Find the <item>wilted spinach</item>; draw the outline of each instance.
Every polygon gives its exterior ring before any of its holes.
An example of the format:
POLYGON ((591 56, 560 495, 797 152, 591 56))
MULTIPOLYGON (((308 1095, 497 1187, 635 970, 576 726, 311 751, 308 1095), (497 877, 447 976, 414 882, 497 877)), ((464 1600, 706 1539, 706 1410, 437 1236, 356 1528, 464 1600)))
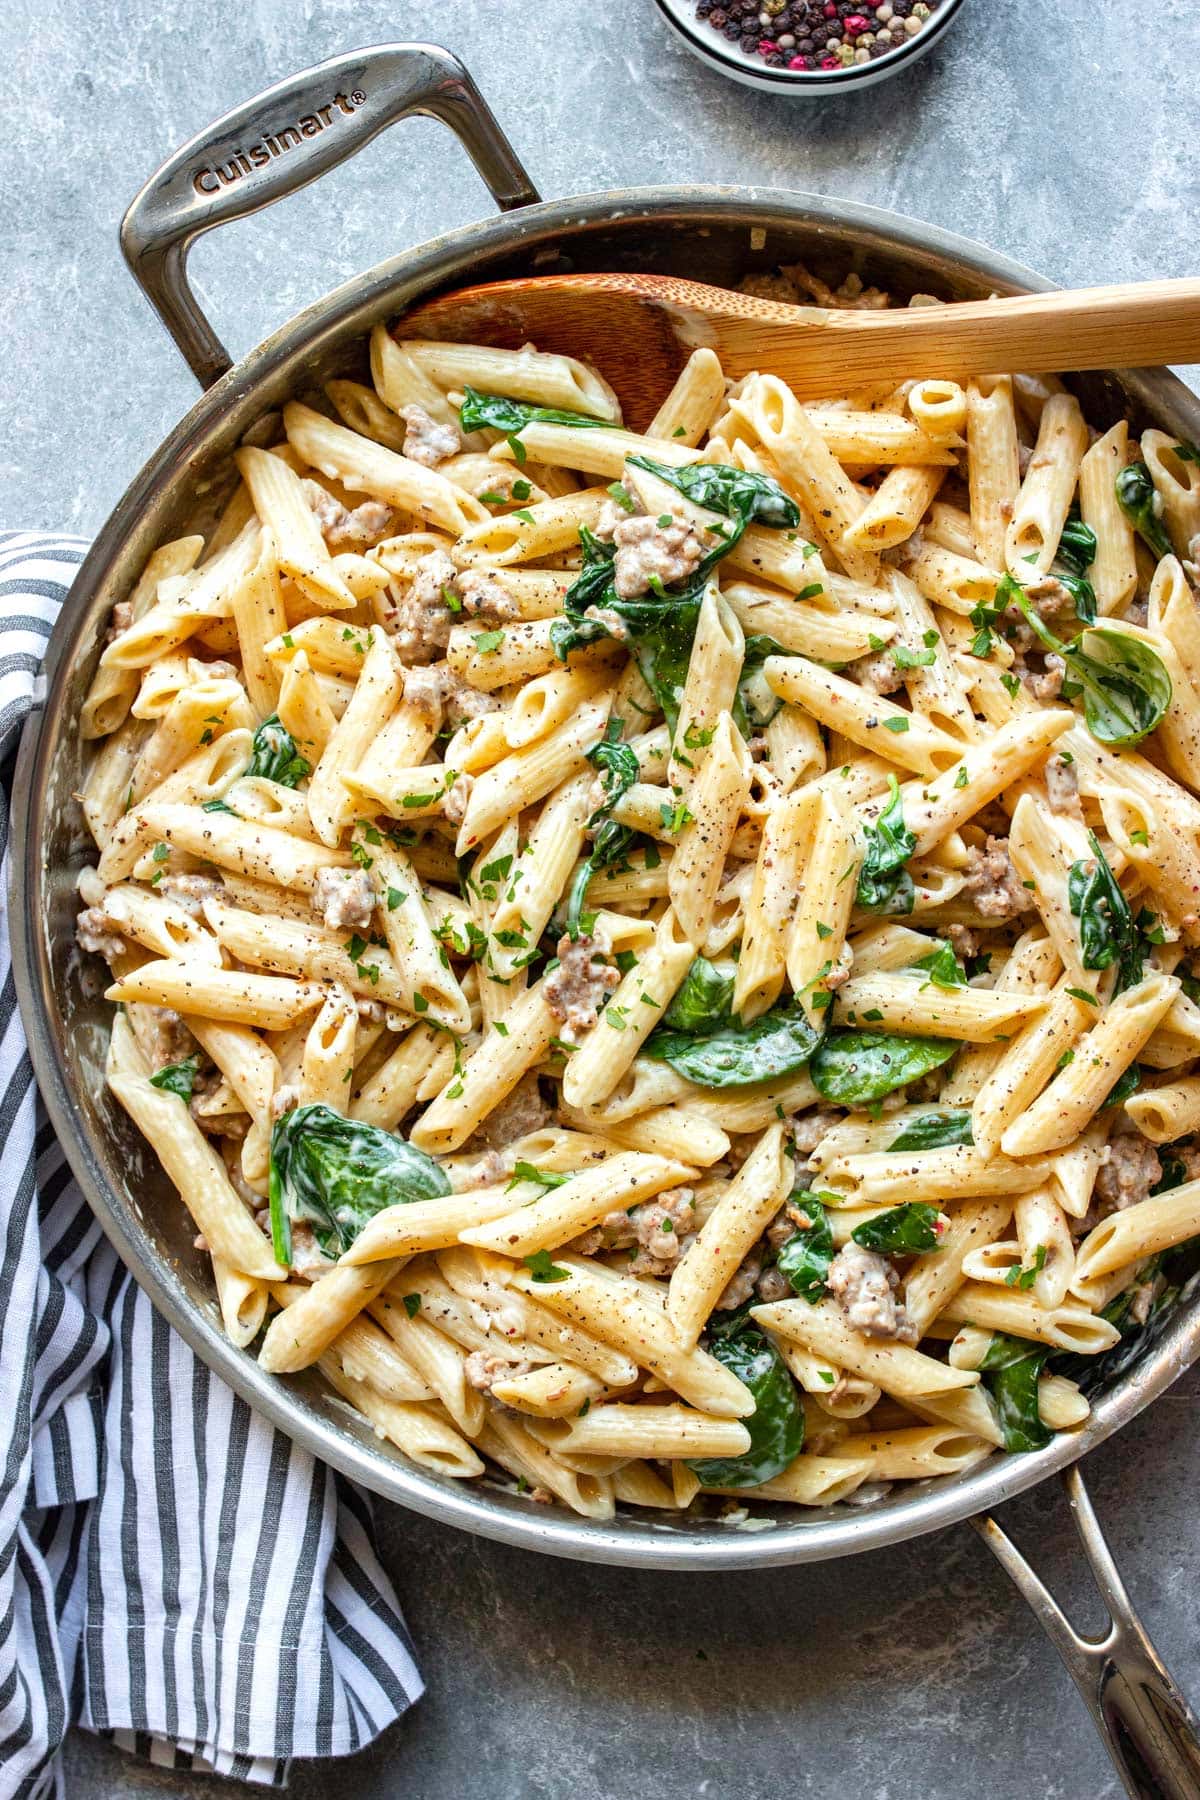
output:
POLYGON ((662 1025, 669 1031, 694 1037, 711 1035, 728 1024, 732 1015, 732 999, 735 982, 734 975, 724 975, 706 958, 699 956, 694 959, 663 1016, 662 1025))
POLYGON ((1044 647, 1061 657, 1067 669, 1062 692, 1067 699, 1082 695, 1086 724, 1098 743, 1122 748, 1137 744, 1158 726, 1172 700, 1172 682, 1166 667, 1153 648, 1135 637, 1107 627, 1090 627, 1069 643, 1059 639, 1045 625, 1020 584, 1006 574, 996 593, 1017 606, 1044 647))
POLYGON ((149 1078, 152 1086, 176 1095, 186 1106, 190 1103, 199 1066, 199 1057, 194 1055, 177 1063, 164 1066, 149 1078))
POLYGON ((1084 859, 1071 865, 1068 878, 1068 900, 1070 912, 1079 920, 1081 960, 1085 969, 1102 970, 1117 964, 1116 994, 1124 991, 1141 980, 1149 947, 1093 831, 1087 834, 1093 857, 1091 868, 1084 859))
POLYGON ((912 913, 915 902, 915 889, 911 875, 904 865, 916 848, 916 839, 905 823, 898 781, 893 775, 890 780, 888 804, 875 823, 864 827, 866 852, 857 877, 856 904, 865 911, 880 914, 906 915, 912 913))
POLYGON ((1097 617, 1097 603, 1094 589, 1086 573, 1096 557, 1098 545, 1095 533, 1084 523, 1077 505, 1072 508, 1064 525, 1050 572, 1070 593, 1077 617, 1082 624, 1094 625, 1097 617))
POLYGON ((1095 560, 1098 550, 1098 542, 1095 532, 1083 522, 1077 504, 1072 509, 1063 527, 1056 553, 1056 561, 1065 565, 1072 573, 1083 576, 1095 560))
POLYGON ((960 1046, 954 1041, 858 1031, 835 1032, 823 1039, 810 1058, 809 1071, 815 1088, 826 1100, 849 1107, 866 1106, 944 1065, 960 1046))
POLYGON ((888 1147, 889 1152, 922 1150, 957 1145, 974 1145, 970 1110, 959 1109, 944 1113, 932 1113, 915 1118, 908 1123, 888 1147))
POLYGON ((632 746, 619 742, 620 722, 611 721, 602 740, 587 753, 588 759, 599 772, 603 796, 602 804, 588 817, 587 828, 592 834, 592 850, 576 871, 569 890, 566 913, 566 928, 571 937, 578 937, 587 888, 594 874, 619 862, 636 841, 637 833, 631 828, 618 823, 611 818, 612 807, 637 781, 639 770, 637 755, 632 746))
POLYGON ((1102 1103, 1102 1110, 1111 1107, 1121 1106, 1141 1087, 1142 1071, 1140 1064, 1133 1063, 1126 1069, 1110 1091, 1102 1103))
POLYGON ((738 1457, 689 1460, 688 1465, 706 1488, 735 1488, 759 1485, 781 1473, 800 1452, 804 1439, 804 1413, 794 1384, 779 1352, 757 1328, 749 1324, 732 1335, 719 1337, 709 1344, 710 1353, 743 1382, 755 1400, 755 1412, 744 1420, 750 1435, 750 1448, 738 1457))
POLYGON ((644 455, 632 455, 627 459, 630 466, 656 476, 675 488, 693 503, 738 521, 744 526, 755 523, 777 529, 794 529, 801 523, 798 506, 770 476, 721 464, 698 462, 682 467, 670 467, 644 455))
POLYGON ((755 731, 764 729, 777 715, 784 703, 768 685, 762 667, 769 656, 786 656, 794 654, 765 634, 752 634, 745 639, 743 661, 732 711, 733 721, 747 738, 755 731))
POLYGON ((277 715, 271 715, 255 732, 252 742, 252 756, 244 772, 245 778, 264 778, 293 789, 312 772, 308 761, 298 753, 294 740, 277 715))
POLYGON ((936 1207, 926 1203, 911 1202, 897 1206, 857 1226, 851 1233, 853 1241, 862 1248, 885 1254, 919 1254, 938 1248, 940 1237, 938 1226, 940 1215, 936 1207))
POLYGON ((284 1268, 291 1264, 291 1224, 300 1220, 310 1223, 324 1252, 333 1258, 348 1249, 369 1219, 387 1207, 443 1196, 451 1191, 447 1177, 433 1159, 395 1134, 347 1118, 320 1103, 302 1106, 281 1115, 271 1134, 269 1188, 272 1243, 276 1259, 284 1268))
POLYGON ((824 1297, 826 1279, 834 1254, 832 1231, 824 1204, 809 1192, 797 1192, 792 1194, 792 1203, 812 1221, 808 1227, 798 1227, 779 1249, 775 1265, 785 1276, 796 1294, 815 1305, 824 1297))
POLYGON ((459 416, 463 433, 471 433, 486 427, 503 432, 512 441, 530 423, 541 423, 579 428, 613 428, 612 422, 567 410, 544 407, 506 397, 486 394, 466 386, 459 416))
POLYGON ((1122 467, 1115 479, 1115 489, 1118 502, 1126 518, 1141 537, 1156 559, 1172 555, 1172 544, 1158 512, 1158 496, 1148 467, 1143 460, 1122 467))
POLYGON ((781 1078, 802 1069, 822 1037, 794 999, 775 1006, 747 1025, 735 1019, 705 1037, 659 1025, 644 1045, 645 1055, 665 1062, 678 1073, 700 1086, 716 1089, 738 1087, 781 1078))
POLYGON ((611 614, 618 622, 645 682, 652 691, 673 732, 678 718, 679 697, 685 684, 697 622, 711 564, 730 547, 724 543, 702 563, 689 581, 677 589, 663 588, 625 600, 618 595, 613 581, 614 547, 582 526, 579 535, 584 554, 582 571, 564 598, 564 615, 551 623, 551 640, 557 656, 565 661, 572 651, 617 635, 598 613, 611 614))
POLYGON ((715 464, 698 464, 675 470, 646 457, 630 457, 629 464, 657 476, 700 505, 723 515, 730 523, 717 531, 718 540, 685 583, 627 599, 618 596, 611 574, 616 550, 582 527, 579 535, 584 551, 584 568, 564 599, 564 616, 553 624, 550 637, 558 657, 564 661, 573 650, 615 635, 603 618, 583 616, 591 609, 615 615, 642 675, 674 731, 703 595, 711 570, 733 548, 749 523, 756 522, 782 529, 799 525, 799 510, 772 478, 715 464))
POLYGON ((1054 1434, 1042 1422, 1039 1411, 1038 1382, 1050 1352, 1046 1346, 1004 1334, 994 1334, 979 1368, 995 1404, 1006 1450, 1019 1453, 1040 1450, 1050 1442, 1054 1434))

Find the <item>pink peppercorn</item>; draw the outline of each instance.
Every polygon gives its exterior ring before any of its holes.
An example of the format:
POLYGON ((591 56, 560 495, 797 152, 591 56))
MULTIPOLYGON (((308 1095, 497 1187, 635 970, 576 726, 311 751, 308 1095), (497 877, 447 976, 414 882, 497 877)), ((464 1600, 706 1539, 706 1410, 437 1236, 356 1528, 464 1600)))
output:
POLYGON ((869 30, 870 22, 863 16, 856 13, 845 18, 843 22, 843 29, 847 37, 854 38, 869 30))
POLYGON ((840 61, 836 56, 829 55, 822 58, 820 64, 821 68, 827 70, 837 69, 841 66, 840 61))
POLYGON ((788 62, 788 68, 792 70, 806 70, 810 68, 810 60, 807 56, 801 55, 793 55, 788 62))
POLYGON ((759 41, 757 48, 759 54, 764 57, 774 53, 778 50, 778 45, 771 40, 765 38, 759 41))
POLYGON ((835 0, 828 0, 824 6, 823 10, 825 18, 835 19, 838 15, 838 7, 835 0))

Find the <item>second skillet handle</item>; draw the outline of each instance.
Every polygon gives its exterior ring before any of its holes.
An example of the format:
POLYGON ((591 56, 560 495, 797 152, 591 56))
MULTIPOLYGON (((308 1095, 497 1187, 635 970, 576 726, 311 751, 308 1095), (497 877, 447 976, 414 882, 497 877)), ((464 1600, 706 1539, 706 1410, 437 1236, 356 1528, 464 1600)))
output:
POLYGON ((227 114, 192 139, 163 164, 132 202, 121 225, 121 243, 128 265, 202 386, 208 387, 228 370, 232 362, 198 303, 187 279, 186 258, 192 241, 201 234, 289 195, 358 151, 394 121, 418 113, 438 118, 455 132, 502 211, 538 202, 538 193, 464 66, 451 53, 435 45, 391 44, 347 52, 282 81, 227 114))
POLYGON ((1131 1800, 1195 1800, 1200 1791, 1200 1727, 1187 1702, 1155 1650, 1131 1604, 1091 1504, 1077 1464, 1062 1475, 1075 1524, 1095 1585, 1110 1614, 1109 1628, 1100 1638, 1088 1639, 1076 1632, 1050 1593, 1010 1539, 990 1517, 974 1517, 972 1524, 1019 1590, 1061 1656, 1091 1713, 1117 1771, 1131 1800))

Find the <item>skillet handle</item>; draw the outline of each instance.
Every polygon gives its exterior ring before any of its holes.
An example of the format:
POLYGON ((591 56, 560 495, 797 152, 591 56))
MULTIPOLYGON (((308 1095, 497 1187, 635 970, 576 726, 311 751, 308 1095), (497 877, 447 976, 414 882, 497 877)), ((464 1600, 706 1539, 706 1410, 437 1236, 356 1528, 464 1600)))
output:
POLYGON ((1022 1595, 1057 1650, 1087 1704, 1127 1794, 1135 1800, 1195 1800, 1200 1791, 1200 1725, 1153 1646, 1132 1607, 1090 1500, 1077 1464, 1064 1471, 1062 1478, 1078 1535, 1095 1584, 1110 1614, 1108 1630, 1100 1638, 1088 1639, 1076 1632, 1050 1593, 1009 1538, 990 1516, 979 1516, 970 1521, 1022 1595))
POLYGON ((389 44, 348 52, 287 78, 222 117, 171 156, 138 193, 121 222, 121 245, 129 267, 203 388, 211 385, 230 369, 231 359, 200 308, 187 278, 186 261, 191 242, 203 233, 293 193, 361 149, 391 123, 414 113, 438 118, 455 132, 502 211, 538 202, 539 195, 467 71, 455 56, 434 44, 389 44))

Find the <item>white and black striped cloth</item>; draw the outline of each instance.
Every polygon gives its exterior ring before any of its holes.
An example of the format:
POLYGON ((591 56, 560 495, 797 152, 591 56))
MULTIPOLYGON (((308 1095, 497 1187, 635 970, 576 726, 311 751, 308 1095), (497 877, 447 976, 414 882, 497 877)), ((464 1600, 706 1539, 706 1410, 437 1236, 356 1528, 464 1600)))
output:
POLYGON ((11 756, 52 624, 85 549, 79 540, 0 532, 0 754, 6 769, 0 829, 5 878, 0 903, 0 1699, 0 1800, 61 1794, 58 1747, 75 1721, 160 1764, 283 1785, 290 1758, 346 1754, 365 1744, 421 1694, 422 1684, 395 1594, 375 1555, 367 1497, 254 1415, 174 1334, 114 1255, 73 1180, 38 1101, 15 999, 6 914, 11 756))

